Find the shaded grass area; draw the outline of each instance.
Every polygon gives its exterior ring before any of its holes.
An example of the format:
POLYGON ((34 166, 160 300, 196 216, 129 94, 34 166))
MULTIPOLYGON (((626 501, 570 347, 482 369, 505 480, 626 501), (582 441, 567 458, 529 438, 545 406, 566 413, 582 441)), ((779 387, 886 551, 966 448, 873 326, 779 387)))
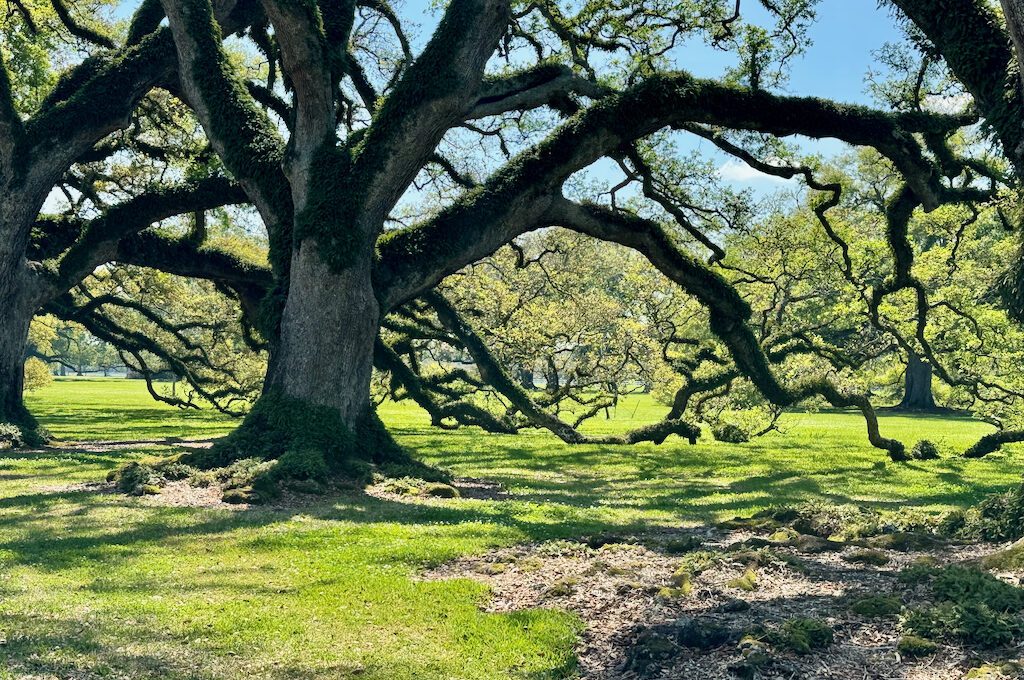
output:
MULTIPOLYGON (((136 456, 173 450, 168 443, 113 452, 63 451, 0 456, 0 638, 0 678, 30 674, 84 677, 235 678, 249 677, 490 678, 565 677, 573 667, 572 646, 580 623, 568 613, 543 609, 499 615, 479 611, 488 596, 484 587, 471 581, 421 582, 415 576, 423 568, 502 545, 664 525, 676 526, 750 513, 765 506, 823 499, 939 509, 968 504, 1019 481, 1024 461, 1015 448, 976 462, 952 459, 896 465, 866 444, 861 419, 846 413, 788 414, 781 432, 741 446, 707 442, 694 447, 672 439, 661 447, 569 447, 543 433, 504 436, 430 430, 426 418, 412 407, 386 403, 381 414, 403 443, 429 463, 452 468, 457 474, 499 480, 516 495, 510 502, 455 500, 433 505, 388 502, 353 493, 334 496, 303 509, 199 509, 158 507, 147 501, 68 485, 101 480, 107 470, 136 456)), ((121 380, 62 380, 31 399, 31 408, 54 434, 66 440, 201 438, 229 432, 235 422, 210 412, 183 413, 151 402, 140 382, 121 380)), ((966 418, 885 417, 881 427, 909 444, 926 436, 947 452, 963 449, 987 428, 966 418)), ((642 397, 619 406, 611 419, 591 422, 591 430, 615 431, 660 417, 662 408, 642 397)))

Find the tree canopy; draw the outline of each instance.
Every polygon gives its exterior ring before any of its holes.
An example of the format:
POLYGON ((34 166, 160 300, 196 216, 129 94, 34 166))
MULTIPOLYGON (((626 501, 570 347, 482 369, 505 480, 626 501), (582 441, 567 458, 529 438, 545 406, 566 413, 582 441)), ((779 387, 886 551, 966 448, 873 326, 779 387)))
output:
POLYGON ((700 435, 696 419, 722 426, 741 417, 753 434, 770 430, 779 409, 811 401, 860 410, 871 443, 901 461, 904 445, 880 432, 872 398, 900 366, 925 365, 938 376, 950 405, 975 409, 1001 428, 973 454, 1023 436, 1018 376, 1021 305, 1017 186, 1024 168, 1017 51, 1023 9, 1017 1, 891 2, 908 40, 881 55, 892 73, 872 82, 875 107, 784 93, 787 65, 804 50, 817 7, 813 0, 760 1, 770 21, 746 23, 744 2, 685 0, 566 3, 453 0, 442 7, 428 40, 415 49, 408 15, 380 0, 142 0, 127 23, 101 20, 106 2, 12 4, 0 48, 0 300, 0 418, 33 429, 22 402, 24 351, 32 318, 45 312, 85 327, 147 376, 157 364, 188 380, 197 396, 228 410, 262 390, 240 431, 200 458, 212 466, 247 458, 317 461, 316 469, 346 471, 405 459, 373 412, 373 368, 392 397, 412 397, 442 426, 473 424, 500 432, 542 426, 568 442, 591 440, 579 426, 629 389, 659 389, 669 407, 664 422, 608 440, 623 443, 700 435), (799 181, 799 196, 774 208, 721 184, 707 160, 684 150, 693 139, 764 174, 799 181), (687 72, 688 40, 736 54, 737 67, 714 80, 687 72), (259 225, 262 235, 231 239, 208 224, 225 206, 250 206, 237 220, 259 225), (788 138, 837 139, 854 149, 843 160, 811 157, 788 138), (218 319, 201 319, 192 301, 155 311, 181 285, 218 319), (239 358, 247 351, 266 353, 266 380, 253 378, 262 364, 239 358), (68 66, 59 74, 48 65, 55 54, 68 66), (614 166, 615 180, 593 168, 614 166))

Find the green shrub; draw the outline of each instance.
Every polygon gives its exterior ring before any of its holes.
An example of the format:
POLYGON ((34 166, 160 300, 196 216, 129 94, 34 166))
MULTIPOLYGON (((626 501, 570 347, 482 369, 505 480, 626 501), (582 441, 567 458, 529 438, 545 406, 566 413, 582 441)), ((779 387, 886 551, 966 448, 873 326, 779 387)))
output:
POLYGON ((904 583, 913 585, 927 582, 931 580, 937 572, 938 568, 933 560, 916 560, 903 569, 897 576, 898 580, 904 583))
POLYGON ((160 465, 156 468, 161 476, 168 481, 177 481, 191 479, 199 473, 197 469, 189 465, 176 461, 172 461, 165 464, 160 465))
POLYGON ((976 514, 968 517, 966 532, 989 541, 1011 541, 1024 537, 1024 483, 1008 492, 991 496, 978 505, 976 514))
POLYGON ((908 632, 930 639, 958 639, 970 644, 982 647, 1002 646, 1020 639, 1024 630, 1024 623, 1018 613, 1024 606, 1024 590, 1003 582, 991 575, 974 568, 959 566, 950 566, 943 569, 920 570, 924 580, 930 580, 931 591, 938 604, 911 610, 904 619, 904 627, 908 632))
POLYGON ((427 496, 442 498, 456 498, 460 497, 459 491, 454 487, 448 484, 436 482, 426 484, 423 488, 422 493, 427 496))
POLYGON ((555 583, 545 591, 545 595, 551 597, 563 597, 571 595, 575 590, 578 580, 574 578, 566 578, 555 583))
POLYGON ((800 511, 795 508, 787 506, 773 506, 758 512, 753 515, 754 518, 768 518, 783 523, 788 523, 797 519, 800 515, 800 511))
POLYGON ((1020 678, 1024 670, 1024 666, 1020 662, 1012 661, 1007 662, 987 663, 972 669, 964 676, 964 680, 1000 680, 1012 678, 1020 678))
POLYGON ((275 465, 277 461, 267 461, 257 458, 244 458, 235 461, 226 467, 217 471, 217 476, 223 487, 227 489, 247 487, 252 485, 257 478, 264 475, 275 465))
POLYGON ((698 576, 704 571, 719 563, 723 559, 723 554, 713 551, 702 550, 689 553, 683 557, 673 575, 673 581, 680 580, 684 577, 691 578, 698 576))
POLYGON ((887 533, 872 537, 868 542, 871 547, 904 552, 909 552, 932 549, 937 545, 937 539, 929 534, 913 531, 901 531, 894 533, 887 533))
POLYGON ((804 655, 816 649, 820 649, 831 645, 835 639, 833 629, 821 620, 812 618, 795 618, 784 622, 780 629, 768 633, 766 637, 769 643, 780 649, 791 651, 797 654, 804 655))
POLYGON ((959 636, 967 643, 983 647, 995 647, 1009 644, 1020 637, 1024 629, 1021 619, 1017 616, 996 610, 984 604, 969 604, 959 608, 957 623, 959 636))
POLYGON ((915 635, 905 635, 897 642, 897 650, 903 657, 912 658, 922 657, 932 654, 938 649, 938 645, 931 641, 915 635))
POLYGON ((277 479, 303 479, 326 480, 329 475, 329 469, 322 450, 311 448, 289 449, 279 458, 272 472, 277 479))
POLYGON ((913 447, 910 453, 911 458, 919 460, 931 460, 939 458, 939 451, 937 446, 932 442, 928 440, 919 440, 913 447))
POLYGON ((136 462, 131 462, 116 472, 114 480, 118 489, 124 492, 137 495, 142 495, 144 486, 159 486, 162 479, 152 466, 136 462))
POLYGON ((882 595, 872 595, 859 598, 851 603, 850 610, 855 613, 864 617, 880 619, 893 618, 901 612, 902 608, 902 603, 900 599, 894 596, 882 595))
POLYGON ((803 504, 798 508, 799 517, 792 522, 792 527, 801 533, 825 538, 834 536, 844 540, 856 539, 881 533, 882 516, 875 510, 848 504, 839 505, 822 502, 803 504))
POLYGON ((936 533, 943 536, 952 537, 963 535, 968 524, 968 513, 962 509, 955 509, 943 514, 940 518, 936 526, 936 533))
POLYGON ((737 444, 749 442, 750 436, 748 432, 742 428, 732 423, 724 423, 713 428, 712 433, 715 440, 726 443, 730 443, 737 444))
POLYGON ((956 606, 950 603, 944 603, 939 605, 918 607, 908 611, 902 621, 903 630, 927 639, 947 639, 956 637, 959 631, 957 624, 958 612, 956 606))
POLYGON ((0 423, 0 450, 19 448, 25 445, 25 439, 21 428, 16 425, 9 423, 0 423))
POLYGON ((253 503, 259 500, 258 494, 250 487, 239 487, 225 490, 222 495, 222 502, 230 504, 242 504, 253 503))
POLYGON ((957 566, 950 566, 937 572, 932 582, 932 591, 937 601, 947 601, 962 605, 973 604, 982 604, 994 610, 1002 612, 1018 611, 1024 608, 1024 590, 1006 583, 991 575, 976 568, 957 566))

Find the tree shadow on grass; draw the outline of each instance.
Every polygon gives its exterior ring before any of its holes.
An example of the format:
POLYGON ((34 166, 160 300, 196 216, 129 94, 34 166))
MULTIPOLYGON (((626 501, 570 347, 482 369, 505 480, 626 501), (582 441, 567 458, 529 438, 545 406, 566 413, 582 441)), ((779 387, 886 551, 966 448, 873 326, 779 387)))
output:
MULTIPOLYGON (((422 502, 402 499, 386 500, 351 491, 331 496, 301 508, 254 507, 246 510, 215 508, 183 508, 142 505, 129 497, 86 489, 24 493, 0 499, 0 548, 10 560, 54 571, 85 563, 119 559, 146 545, 187 548, 190 541, 289 522, 297 513, 328 524, 328 528, 345 533, 360 525, 396 524, 411 527, 452 527, 461 525, 464 536, 473 537, 475 526, 500 527, 508 537, 529 542, 575 537, 609 531, 639 534, 668 526, 712 522, 721 517, 750 514, 751 507, 790 505, 813 500, 847 504, 852 499, 829 488, 822 476, 808 476, 792 470, 778 470, 726 483, 696 477, 645 488, 643 494, 629 494, 629 486, 648 473, 641 470, 635 478, 612 480, 575 478, 569 481, 517 480, 517 486, 529 484, 530 490, 501 501, 422 502), (635 512, 626 519, 617 521, 591 511, 594 507, 635 512), (652 521, 642 516, 655 510, 666 515, 652 521), (78 505, 73 519, 61 517, 78 505)), ((1006 487, 998 482, 968 482, 958 476, 911 500, 879 500, 863 504, 884 509, 909 505, 960 505, 1006 487)), ((312 533, 298 526, 295 532, 266 534, 248 538, 250 547, 259 548, 261 543, 292 542, 312 533)), ((866 468, 851 466, 829 470, 830 475, 878 474, 866 468)), ((380 557, 402 561, 404 556, 383 553, 380 557)), ((422 566, 415 555, 410 562, 422 566)))

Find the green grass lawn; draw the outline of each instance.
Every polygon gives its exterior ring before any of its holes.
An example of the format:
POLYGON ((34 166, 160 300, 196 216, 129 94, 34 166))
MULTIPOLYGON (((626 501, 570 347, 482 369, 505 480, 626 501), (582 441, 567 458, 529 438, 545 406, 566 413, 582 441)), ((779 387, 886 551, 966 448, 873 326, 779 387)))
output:
MULTIPOLYGON (((547 609, 502 616, 480 612, 486 589, 470 581, 422 582, 415 577, 423 567, 516 542, 579 536, 583 533, 658 525, 679 526, 750 513, 765 506, 817 499, 863 502, 885 507, 910 504, 933 510, 966 504, 1018 482, 1024 469, 1024 452, 1013 448, 979 461, 945 460, 894 464, 866 443, 862 419, 851 413, 787 414, 781 432, 741 446, 707 442, 692 447, 681 441, 631 447, 567 446, 543 432, 501 437, 473 431, 442 432, 430 429, 424 415, 408 405, 385 404, 381 414, 403 443, 426 461, 465 475, 499 480, 516 495, 510 502, 459 500, 432 506, 388 502, 349 493, 300 510, 158 508, 141 499, 70 488, 70 484, 102 479, 107 470, 137 455, 170 450, 165 443, 148 443, 114 453, 53 452, 0 456, 0 665, 0 676, 215 678, 269 677, 452 678, 535 678, 564 676, 573 667, 572 646, 579 624, 571 615, 547 609)), ((61 380, 29 400, 32 409, 55 435, 65 440, 204 438, 229 432, 234 423, 209 411, 185 413, 153 403, 137 380, 61 380)), ((952 454, 986 431, 987 426, 962 418, 882 417, 883 432, 909 443, 927 437, 952 454)), ((661 408, 642 397, 620 406, 612 419, 592 422, 591 430, 616 431, 661 417, 661 408)))

